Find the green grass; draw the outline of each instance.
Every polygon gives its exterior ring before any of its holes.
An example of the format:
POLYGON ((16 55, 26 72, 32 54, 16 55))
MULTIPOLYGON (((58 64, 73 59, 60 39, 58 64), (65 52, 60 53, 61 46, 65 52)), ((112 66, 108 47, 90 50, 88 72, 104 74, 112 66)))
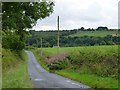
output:
POLYGON ((4 73, 7 69, 14 67, 15 67, 18 62, 18 55, 14 52, 12 52, 8 49, 2 49, 2 69, 4 73))
POLYGON ((36 33, 35 31, 35 36, 42 38, 55 37, 56 36, 57 38, 57 31, 55 32, 46 32, 48 31, 44 32, 41 32, 37 31, 36 33))
POLYGON ((117 31, 81 31, 74 34, 69 35, 73 37, 75 36, 79 36, 79 37, 87 35, 88 36, 102 37, 109 35, 115 34, 119 32, 117 31))
MULTIPOLYGON (((116 45, 106 45, 108 46, 104 45, 106 46, 102 45, 104 46, 87 46, 73 47, 63 47, 59 48, 59 52, 65 52, 69 54, 74 53, 78 53, 80 51, 86 53, 87 55, 89 51, 89 54, 92 53, 90 54, 94 53, 107 54, 113 54, 113 53, 117 54, 118 52, 117 53, 118 49, 118 46, 116 45)), ((57 54, 57 48, 43 48, 42 51, 43 52, 47 53, 47 55, 51 55, 49 56, 56 54, 57 54)), ((41 49, 39 48, 38 48, 38 52, 39 54, 41 49)))
POLYGON ((100 77, 95 75, 89 74, 80 74, 71 70, 63 70, 59 71, 54 72, 58 74, 59 74, 65 77, 78 81, 81 83, 91 86, 93 88, 118 88, 118 80, 113 79, 108 77, 100 77))
POLYGON ((2 60, 3 66, 2 81, 2 88, 32 88, 32 85, 30 81, 28 76, 27 65, 27 55, 24 51, 20 52, 19 51, 19 55, 12 51, 12 52, 9 50, 4 49, 2 50, 3 54, 2 52, 3 57, 2 60))
POLYGON ((7 72, 3 73, 3 77, 2 86, 4 88, 32 88, 32 86, 28 77, 26 63, 24 62, 20 62, 22 63, 19 63, 17 67, 9 69, 7 72))

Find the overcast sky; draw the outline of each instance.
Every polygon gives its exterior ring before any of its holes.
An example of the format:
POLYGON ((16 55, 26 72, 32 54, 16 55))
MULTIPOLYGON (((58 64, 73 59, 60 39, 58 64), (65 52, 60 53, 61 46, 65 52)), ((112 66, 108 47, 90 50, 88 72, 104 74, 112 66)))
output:
POLYGON ((37 23, 37 25, 32 29, 39 30, 55 30, 57 29, 57 25, 56 20, 57 22, 57 17, 59 14, 60 18, 60 30, 68 30, 82 27, 89 28, 97 28, 99 26, 107 26, 109 28, 117 28, 118 26, 118 1, 120 0, 53 0, 55 1, 55 5, 53 14, 51 16, 44 19, 40 21, 39 19, 37 23))

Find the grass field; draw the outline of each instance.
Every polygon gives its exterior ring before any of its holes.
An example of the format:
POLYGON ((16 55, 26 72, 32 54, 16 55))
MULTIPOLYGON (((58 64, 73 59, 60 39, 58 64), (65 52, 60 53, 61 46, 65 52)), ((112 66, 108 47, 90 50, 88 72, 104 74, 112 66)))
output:
MULTIPOLYGON (((55 73, 59 74, 77 81, 81 82, 90 86, 94 88, 118 88, 118 78, 117 80, 118 74, 118 47, 117 45, 113 45, 111 46, 90 46, 74 47, 70 47, 64 48, 64 47, 59 49, 59 52, 63 52, 67 53, 69 57, 72 61, 71 65, 70 63, 68 67, 69 68, 67 68, 60 70, 55 70, 55 73)), ((41 52, 40 49, 34 49, 32 50, 35 56, 40 63, 45 69, 49 70, 49 69, 46 64, 46 57, 49 57, 55 54, 57 54, 57 48, 43 48, 42 51, 42 58, 40 55, 41 52)), ((67 67, 67 64, 66 65, 67 67)))
POLYGON ((57 36, 57 31, 55 32, 36 32, 35 35, 42 38, 45 38, 57 36))
POLYGON ((15 54, 17 53, 6 49, 2 49, 2 57, 3 55, 2 61, 2 65, 3 63, 2 68, 2 88, 32 88, 32 84, 30 82, 29 77, 28 79, 27 64, 27 54, 23 51, 18 54, 15 54))
POLYGON ((89 36, 102 37, 109 35, 115 34, 119 32, 117 31, 81 31, 74 34, 69 35, 73 37, 76 36, 80 37, 83 36, 87 36, 85 35, 89 36))

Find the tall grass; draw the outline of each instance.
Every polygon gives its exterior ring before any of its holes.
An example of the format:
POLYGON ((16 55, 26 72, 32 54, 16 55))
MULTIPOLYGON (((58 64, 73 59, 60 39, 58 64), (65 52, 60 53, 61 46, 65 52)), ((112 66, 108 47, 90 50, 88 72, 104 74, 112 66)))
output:
MULTIPOLYGON (((66 52, 70 58, 72 62, 72 66, 73 64, 75 69, 76 68, 79 69, 79 70, 81 73, 89 71, 89 68, 91 72, 98 75, 103 76, 109 76, 114 78, 118 78, 118 55, 119 57, 118 52, 118 47, 117 45, 113 45, 111 46, 88 46, 76 47, 60 48, 60 52, 66 52), (80 69, 81 67, 83 69, 80 69), (87 70, 82 70, 85 69, 87 70)), ((43 50, 48 56, 52 56, 52 55, 57 53, 57 48, 44 48, 43 50)))
POLYGON ((7 69, 11 68, 16 66, 18 62, 18 55, 14 52, 9 51, 11 50, 6 49, 2 49, 2 70, 3 72, 7 71, 7 69))
POLYGON ((72 63, 76 68, 77 70, 78 68, 81 73, 83 72, 83 69, 85 69, 84 71, 85 73, 85 70, 88 70, 95 74, 99 75, 100 76, 104 76, 108 77, 109 76, 117 79, 118 77, 118 46, 97 46, 93 47, 83 47, 81 48, 77 51, 70 52, 69 55, 72 61, 72 63))
POLYGON ((23 51, 17 52, 19 51, 15 52, 17 51, 11 51, 7 49, 2 49, 2 88, 28 88, 32 87, 31 83, 28 77, 27 64, 27 54, 23 51))

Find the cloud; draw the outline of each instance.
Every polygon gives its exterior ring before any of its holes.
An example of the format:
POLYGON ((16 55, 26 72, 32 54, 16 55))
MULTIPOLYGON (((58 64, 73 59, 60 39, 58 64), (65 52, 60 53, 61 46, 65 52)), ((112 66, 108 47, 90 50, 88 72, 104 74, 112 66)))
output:
POLYGON ((55 0, 55 2, 54 13, 49 17, 45 19, 40 21, 38 19, 37 25, 32 29, 41 30, 53 30, 57 29, 57 17, 59 14, 60 18, 60 29, 70 29, 79 28, 83 26, 87 28, 89 27, 92 28, 96 28, 101 25, 106 26, 110 28, 117 28, 118 10, 117 11, 118 7, 118 1, 120 0, 55 0))

